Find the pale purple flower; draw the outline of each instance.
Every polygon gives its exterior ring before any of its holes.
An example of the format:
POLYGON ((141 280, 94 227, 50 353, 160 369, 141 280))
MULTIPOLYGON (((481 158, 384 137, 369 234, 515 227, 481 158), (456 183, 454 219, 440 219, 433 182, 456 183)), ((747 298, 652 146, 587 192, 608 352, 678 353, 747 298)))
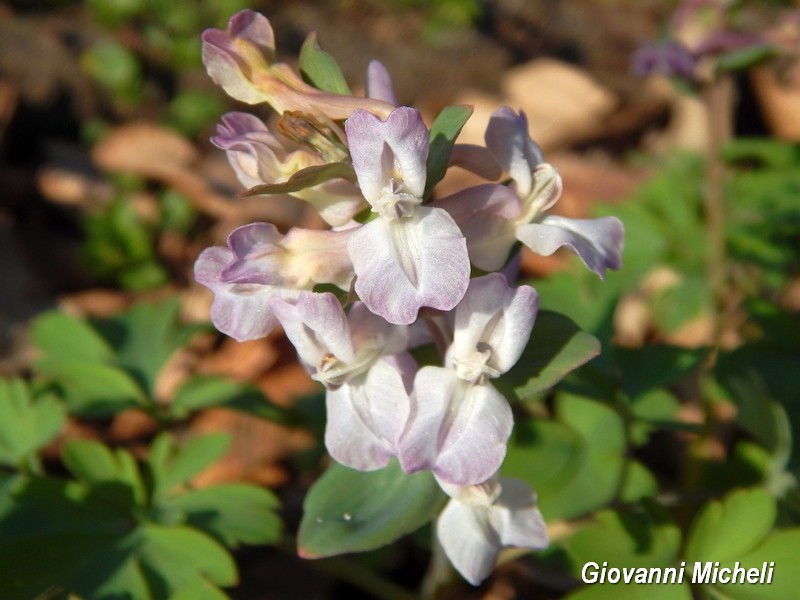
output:
POLYGON ((394 110, 385 121, 365 111, 355 111, 345 124, 354 168, 362 194, 378 216, 353 233, 348 248, 356 276, 355 290, 369 309, 392 323, 407 324, 414 322, 421 307, 430 307, 446 311, 452 309, 463 296, 469 282, 470 268, 465 239, 452 217, 444 209, 423 205, 426 177, 426 164, 429 148, 428 131, 419 112, 406 106, 394 110))
POLYGON ((350 232, 315 231, 293 228, 284 237, 272 224, 256 223, 237 228, 228 236, 227 247, 214 247, 204 250, 197 259, 194 269, 195 279, 215 293, 211 309, 211 319, 217 329, 239 341, 265 337, 278 323, 269 304, 271 298, 295 299, 301 290, 310 289, 317 283, 331 283, 348 290, 353 273, 346 251, 346 245, 350 232))
POLYGON ((380 100, 332 93, 319 90, 304 82, 302 78, 286 64, 275 62, 275 40, 272 28, 267 18, 251 10, 243 10, 232 16, 226 30, 208 29, 202 34, 202 58, 211 79, 225 90, 233 98, 249 104, 268 103, 279 113, 297 111, 330 119, 345 119, 356 109, 366 109, 383 116, 388 115, 393 106, 380 100))
POLYGON ((496 273, 472 280, 463 300, 455 309, 453 341, 447 351, 444 367, 425 366, 415 376, 409 422, 401 442, 399 460, 406 473, 429 469, 443 482, 458 485, 472 485, 484 481, 497 471, 505 456, 507 441, 513 427, 513 416, 506 398, 488 381, 508 371, 520 357, 530 335, 538 308, 538 294, 529 286, 511 288, 502 274, 496 273))
MULTIPOLYGON (((213 144, 226 151, 226 155, 240 182, 247 189, 264 184, 277 184, 286 182, 292 175, 304 168, 321 165, 325 162, 320 155, 304 148, 289 149, 283 140, 269 131, 264 123, 253 115, 239 111, 225 114, 217 126, 217 135, 210 138, 213 144)), ((334 179, 289 194, 310 203, 328 224, 336 227, 344 225, 366 205, 355 185, 343 179, 334 179)))
POLYGON ((602 279, 606 269, 621 268, 624 231, 622 223, 615 217, 596 219, 571 219, 545 214, 561 196, 562 180, 555 168, 543 161, 540 149, 530 137, 524 112, 518 115, 505 106, 495 112, 485 134, 486 146, 496 162, 511 177, 512 185, 484 184, 463 190, 435 203, 453 216, 466 237, 472 264, 486 271, 495 271, 503 266, 514 243, 518 240, 540 255, 550 255, 563 246, 577 254, 588 268, 602 279))
POLYGON ((363 303, 354 303, 346 315, 335 296, 329 293, 319 294, 305 292, 295 300, 272 300, 271 307, 313 379, 326 385, 327 419, 325 437, 327 449, 333 458, 343 464, 359 470, 374 470, 386 465, 390 457, 396 455, 396 447, 407 421, 410 410, 410 387, 417 364, 404 352, 408 339, 407 327, 395 327, 367 310, 363 303))
POLYGON ((482 485, 465 488, 443 488, 452 498, 439 516, 436 525, 437 538, 450 562, 469 583, 477 586, 491 573, 500 550, 504 547, 517 547, 533 549, 541 549, 548 546, 549 540, 546 525, 536 503, 536 495, 524 482, 513 479, 504 478, 490 481, 482 485))

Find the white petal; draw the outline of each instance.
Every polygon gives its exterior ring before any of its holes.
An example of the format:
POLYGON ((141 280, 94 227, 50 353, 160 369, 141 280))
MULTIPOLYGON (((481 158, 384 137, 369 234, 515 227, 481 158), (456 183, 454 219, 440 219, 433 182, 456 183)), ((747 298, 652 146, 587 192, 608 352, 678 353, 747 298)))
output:
POLYGON ((605 275, 605 269, 619 269, 622 265, 622 252, 624 237, 624 229, 622 223, 615 217, 587 220, 580 220, 554 216, 546 216, 541 222, 522 225, 517 228, 517 238, 536 253, 546 256, 550 255, 560 248, 565 247, 577 254, 588 268, 603 280, 605 275))
POLYGON ((491 354, 487 365, 500 373, 508 371, 518 360, 528 341, 538 309, 539 300, 536 291, 531 286, 510 287, 504 275, 495 273, 472 280, 467 292, 455 310, 455 331, 453 343, 448 351, 448 365, 453 361, 468 360, 480 349, 488 349, 491 354))
POLYGON ((415 321, 420 308, 425 306, 447 311, 452 309, 462 298, 469 282, 470 266, 465 240, 452 218, 442 208, 420 207, 413 216, 389 222, 379 218, 368 223, 352 234, 348 244, 348 250, 356 276, 355 291, 370 310, 394 324, 409 324, 415 321))
POLYGON ((355 377, 337 390, 329 390, 326 396, 327 418, 325 437, 326 447, 333 458, 342 464, 363 471, 376 470, 386 465, 391 457, 396 455, 397 442, 408 418, 410 401, 401 375, 386 361, 378 361, 369 372, 355 377))
POLYGON ((491 573, 500 547, 500 538, 488 522, 488 508, 472 506, 451 499, 439 516, 436 526, 437 538, 449 560, 460 574, 472 585, 478 585, 491 573))
POLYGON ((437 367, 422 367, 415 378, 409 422, 400 444, 400 464, 407 473, 430 468, 444 483, 459 485, 475 485, 486 481, 498 470, 506 453, 506 443, 513 427, 513 416, 505 398, 490 385, 473 386, 457 378, 453 370, 437 367))
POLYGON ((523 482, 515 479, 501 478, 502 491, 490 510, 489 518, 493 528, 498 532, 502 545, 535 549, 541 549, 549 546, 549 538, 545 522, 536 504, 536 496, 531 488, 523 482))

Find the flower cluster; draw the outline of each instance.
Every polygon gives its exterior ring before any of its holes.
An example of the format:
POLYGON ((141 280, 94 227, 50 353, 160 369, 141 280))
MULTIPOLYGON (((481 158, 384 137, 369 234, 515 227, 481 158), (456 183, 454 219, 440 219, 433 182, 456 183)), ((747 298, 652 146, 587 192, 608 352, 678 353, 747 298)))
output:
POLYGON ((394 458, 407 474, 429 469, 451 499, 437 520, 437 536, 446 554, 465 578, 476 585, 489 574, 501 546, 543 548, 548 536, 532 490, 521 482, 497 477, 513 425, 512 408, 492 383, 517 363, 529 339, 538 309, 538 292, 528 285, 513 286, 517 242, 547 256, 562 247, 574 252, 597 276, 620 267, 623 230, 618 219, 575 220, 547 214, 561 193, 561 179, 529 136, 525 115, 503 107, 494 114, 485 133, 485 147, 449 145, 444 160, 482 173, 488 182, 436 200, 431 192, 440 177, 429 130, 417 109, 398 106, 388 72, 378 61, 369 64, 365 98, 317 89, 275 58, 274 35, 266 17, 244 10, 232 18, 226 31, 210 30, 204 33, 203 58, 210 76, 234 98, 251 104, 267 102, 281 115, 273 130, 248 113, 226 114, 212 142, 224 150, 240 181, 252 193, 288 192, 317 208, 330 230, 291 229, 283 235, 272 224, 254 223, 232 231, 225 247, 208 248, 197 260, 194 277, 214 293, 211 317, 218 329, 240 341, 264 337, 280 323, 311 377, 326 387, 326 447, 335 461, 362 471, 380 469, 394 458), (418 365, 411 352, 427 344, 440 350, 436 364, 418 365), (321 283, 340 288, 343 294, 315 291, 321 283), (473 267, 487 274, 470 278, 473 267))

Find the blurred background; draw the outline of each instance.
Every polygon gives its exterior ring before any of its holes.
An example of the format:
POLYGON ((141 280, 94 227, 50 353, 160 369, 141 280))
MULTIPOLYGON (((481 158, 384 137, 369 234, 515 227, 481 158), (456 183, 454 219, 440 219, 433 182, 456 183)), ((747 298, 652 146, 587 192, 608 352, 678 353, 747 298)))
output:
MULTIPOLYGON (((294 360, 294 351, 279 332, 257 342, 234 343, 207 324, 211 294, 192 280, 192 264, 202 248, 222 244, 232 228, 253 221, 274 222, 282 230, 325 225, 305 204, 288 196, 245 198, 223 152, 208 141, 221 114, 242 109, 268 119, 269 108, 237 104, 216 87, 204 73, 199 34, 207 27, 225 28, 228 18, 245 7, 264 13, 274 26, 279 59, 296 65, 299 49, 310 31, 336 60, 354 90, 361 90, 368 61, 379 58, 391 72, 400 103, 417 106, 429 122, 448 104, 470 104, 476 108, 458 141, 481 144, 490 113, 503 104, 526 111, 532 136, 564 178, 564 195, 553 212, 572 217, 617 214, 626 223, 625 267, 605 282, 583 273, 569 255, 541 258, 523 251, 522 276, 540 290, 543 308, 561 312, 603 344, 602 355, 564 380, 557 389, 523 398, 507 474, 525 479, 538 491, 555 541, 552 551, 507 562, 479 590, 457 583, 441 592, 446 598, 610 598, 580 587, 579 566, 616 544, 619 564, 674 565, 686 556, 716 559, 784 556, 800 551, 796 439, 800 427, 800 11, 793 1, 666 0, 0 0, 0 575, 18 574, 8 598, 403 598, 424 580, 430 550, 426 531, 350 562, 316 562, 295 559, 291 540, 302 514, 302 499, 325 466, 319 390, 294 360), (132 576, 126 557, 151 554, 110 534, 121 526, 102 511, 110 504, 136 515, 150 509, 148 520, 168 528, 164 513, 214 537, 220 556, 202 576, 132 576), (191 507, 203 499, 160 505, 159 492, 246 485, 240 491, 205 500, 228 525, 205 522, 191 507), (733 521, 745 530, 738 552, 720 557, 702 546, 706 537, 723 541, 733 521), (98 482, 122 487, 92 500, 98 482), (714 528, 702 519, 706 509, 721 512, 714 528), (53 554, 53 544, 74 553, 72 561, 53 554), (91 544, 84 538, 89 523, 100 523, 91 544), (197 465, 181 468, 196 451, 197 465)), ((441 196, 478 182, 471 174, 453 169, 437 191, 441 196)), ((788 578, 763 598, 790 598, 788 578)), ((690 593, 712 599, 718 587, 701 586, 690 593)), ((176 563, 205 560, 178 552, 169 555, 176 563)), ((193 537, 162 543, 191 546, 193 537)))

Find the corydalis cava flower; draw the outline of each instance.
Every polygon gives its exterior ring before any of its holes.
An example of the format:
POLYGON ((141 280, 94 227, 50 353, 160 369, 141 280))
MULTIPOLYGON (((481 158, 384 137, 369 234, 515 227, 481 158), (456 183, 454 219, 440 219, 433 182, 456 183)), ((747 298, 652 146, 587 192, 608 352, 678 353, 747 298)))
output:
POLYGON ((480 485, 462 487, 442 486, 451 498, 438 518, 436 525, 437 538, 448 558, 456 569, 473 585, 477 585, 490 574, 501 548, 508 546, 536 549, 546 548, 549 543, 546 525, 536 503, 536 495, 527 485, 519 480, 494 477, 480 485))
MULTIPOLYGON (((227 157, 241 184, 249 189, 265 184, 278 184, 286 182, 292 175, 305 168, 323 165, 325 161, 320 155, 305 148, 288 149, 286 142, 268 130, 265 124, 255 116, 245 113, 234 112, 224 115, 217 127, 217 135, 210 138, 213 144, 226 151, 227 157)), ((313 206, 327 223, 333 226, 342 226, 348 223, 365 205, 356 187, 345 179, 334 179, 292 193, 291 195, 307 202, 313 206)))
POLYGON ((602 279, 606 269, 618 269, 622 266, 623 224, 615 217, 592 219, 573 219, 545 214, 559 199, 562 189, 562 181, 557 171, 543 159, 540 149, 529 136, 527 121, 523 113, 517 114, 505 106, 494 113, 485 133, 486 146, 493 159, 511 178, 512 185, 484 184, 469 188, 436 202, 453 216, 466 237, 472 263, 483 270, 494 271, 503 266, 514 243, 518 240, 538 254, 548 256, 563 247, 577 254, 587 267, 602 279))
POLYGON ((284 237, 273 224, 253 223, 235 229, 228 237, 226 247, 214 247, 204 250, 195 263, 194 278, 213 292, 214 298, 211 308, 211 318, 216 328, 239 341, 263 338, 277 325, 277 320, 269 305, 270 298, 297 298, 301 290, 312 289, 316 283, 330 283, 348 290, 353 275, 352 268, 346 253, 346 245, 350 232, 317 231, 293 228, 284 237))
POLYGON ((333 458, 343 464, 359 470, 372 470, 384 467, 396 452, 397 445, 404 430, 410 410, 410 385, 416 365, 404 351, 408 342, 407 328, 392 325, 367 310, 364 304, 355 302, 346 315, 335 296, 329 293, 319 294, 304 292, 293 300, 274 299, 270 305, 311 376, 326 386, 326 447, 333 458))
POLYGON ((401 443, 400 464, 407 473, 430 468, 439 480, 450 484, 471 485, 483 482, 498 470, 506 453, 506 443, 513 427, 513 416, 507 401, 489 381, 508 371, 518 360, 530 335, 538 308, 538 294, 529 286, 511 288, 502 274, 496 273, 472 280, 464 297, 455 310, 453 339, 445 358, 445 367, 426 366, 419 370, 415 378, 411 417, 401 443))
POLYGON ((387 116, 393 107, 389 104, 379 100, 338 94, 322 91, 308 84, 286 64, 275 61, 275 37, 269 21, 261 14, 246 9, 232 16, 226 30, 208 29, 203 34, 202 58, 209 76, 233 98, 249 104, 269 103, 278 113, 297 111, 330 119, 346 119, 357 107, 387 116))
POLYGON ((446 311, 452 309, 463 296, 469 282, 470 266, 465 239, 454 220, 445 210, 423 204, 429 143, 428 131, 419 112, 406 106, 394 110, 385 121, 364 110, 355 111, 345 124, 353 164, 361 191, 377 217, 354 232, 348 244, 348 250, 356 276, 355 290, 370 310, 394 324, 409 324, 414 322, 421 307, 430 307, 446 311))

